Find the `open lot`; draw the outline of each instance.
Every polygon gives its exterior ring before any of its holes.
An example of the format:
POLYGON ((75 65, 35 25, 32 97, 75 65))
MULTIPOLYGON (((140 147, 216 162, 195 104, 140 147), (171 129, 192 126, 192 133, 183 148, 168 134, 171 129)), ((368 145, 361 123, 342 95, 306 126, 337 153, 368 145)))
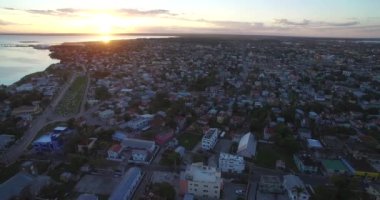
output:
POLYGON ((80 193, 86 193, 104 195, 110 195, 114 189, 118 184, 120 182, 120 178, 116 178, 109 176, 88 175, 86 175, 77 183, 74 190, 80 193))
POLYGON ((87 78, 86 76, 80 76, 75 79, 75 80, 66 92, 64 96, 59 103, 56 108, 55 112, 60 115, 68 115, 77 113, 79 111, 83 97, 86 88, 87 78))
POLYGON ((216 151, 214 152, 221 153, 219 152, 229 153, 230 148, 232 144, 232 141, 228 139, 220 139, 215 146, 214 150, 216 151))
POLYGON ((282 150, 277 148, 275 145, 269 144, 259 144, 257 148, 257 152, 255 160, 255 165, 262 167, 275 169, 276 160, 281 160, 285 161, 286 165, 286 167, 296 171, 296 167, 293 161, 292 157, 293 156, 288 154, 282 150))

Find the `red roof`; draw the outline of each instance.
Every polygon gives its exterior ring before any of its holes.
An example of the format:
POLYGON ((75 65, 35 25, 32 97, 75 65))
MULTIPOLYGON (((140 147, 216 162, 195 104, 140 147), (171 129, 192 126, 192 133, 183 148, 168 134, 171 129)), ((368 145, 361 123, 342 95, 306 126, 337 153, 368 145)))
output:
POLYGON ((116 152, 120 152, 122 148, 120 144, 115 144, 112 146, 111 147, 109 150, 116 152))

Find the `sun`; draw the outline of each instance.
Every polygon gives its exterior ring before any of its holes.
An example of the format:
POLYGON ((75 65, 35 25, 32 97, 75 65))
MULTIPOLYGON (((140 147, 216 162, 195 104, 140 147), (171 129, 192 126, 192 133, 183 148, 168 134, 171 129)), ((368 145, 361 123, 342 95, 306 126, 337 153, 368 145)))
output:
POLYGON ((112 28, 115 20, 111 15, 102 13, 103 14, 96 14, 92 19, 95 30, 94 30, 97 35, 99 35, 100 40, 104 42, 104 43, 108 43, 111 40, 112 36, 112 28))

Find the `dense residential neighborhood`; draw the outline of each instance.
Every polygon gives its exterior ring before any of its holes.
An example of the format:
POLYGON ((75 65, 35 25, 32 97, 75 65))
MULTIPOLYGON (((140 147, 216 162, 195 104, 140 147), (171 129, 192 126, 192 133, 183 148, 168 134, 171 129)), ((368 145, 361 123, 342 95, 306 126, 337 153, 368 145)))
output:
POLYGON ((43 72, 31 75, 10 86, 2 86, 0 92, 0 133, 1 171, 0 198, 6 200, 15 198, 24 199, 108 199, 113 200, 152 199, 291 199, 380 199, 380 44, 356 40, 272 37, 264 38, 175 37, 162 39, 144 39, 104 42, 67 43, 50 47, 51 57, 61 60, 43 72))

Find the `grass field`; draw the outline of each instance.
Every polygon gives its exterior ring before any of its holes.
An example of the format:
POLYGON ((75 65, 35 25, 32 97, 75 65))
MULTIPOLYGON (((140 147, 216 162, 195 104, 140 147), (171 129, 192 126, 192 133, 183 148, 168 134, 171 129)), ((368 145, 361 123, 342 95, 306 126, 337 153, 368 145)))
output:
POLYGON ((286 167, 296 171, 296 167, 292 158, 292 155, 289 155, 282 150, 277 147, 273 145, 261 144, 259 144, 257 150, 256 158, 255 159, 254 163, 259 166, 267 168, 271 168, 274 169, 276 164, 276 160, 281 160, 285 161, 286 165, 286 167))
POLYGON ((64 96, 59 103, 55 111, 57 114, 64 115, 68 115, 77 113, 79 111, 83 97, 86 88, 87 78, 86 76, 80 76, 82 77, 77 77, 69 88, 66 92, 64 96))
POLYGON ((192 150, 197 144, 201 140, 202 136, 203 135, 188 133, 182 133, 178 138, 179 144, 184 147, 185 147, 186 150, 192 150))

